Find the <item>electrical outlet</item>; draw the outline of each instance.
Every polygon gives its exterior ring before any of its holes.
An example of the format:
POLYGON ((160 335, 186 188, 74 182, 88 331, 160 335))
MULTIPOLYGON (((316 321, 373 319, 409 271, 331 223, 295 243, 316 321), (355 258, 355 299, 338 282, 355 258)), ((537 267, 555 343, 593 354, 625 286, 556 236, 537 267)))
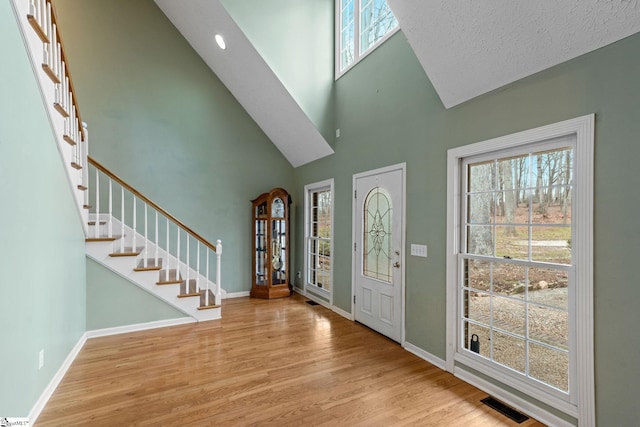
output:
POLYGON ((41 349, 39 353, 39 369, 42 369, 44 365, 44 349, 41 349))
POLYGON ((411 255, 414 256, 423 257, 427 258, 427 245, 411 244, 411 255))

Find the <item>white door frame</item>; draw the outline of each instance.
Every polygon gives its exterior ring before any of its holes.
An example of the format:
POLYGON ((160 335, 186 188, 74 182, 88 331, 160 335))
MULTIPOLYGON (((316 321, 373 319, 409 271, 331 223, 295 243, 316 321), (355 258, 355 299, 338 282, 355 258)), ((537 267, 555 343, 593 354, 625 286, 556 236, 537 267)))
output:
POLYGON ((402 204, 401 227, 401 254, 400 261, 401 265, 400 270, 401 281, 400 285, 401 289, 401 339, 400 343, 403 347, 405 343, 406 301, 405 283, 406 239, 406 162, 401 163, 364 172, 353 175, 352 184, 352 264, 352 283, 351 306, 351 319, 355 321, 355 306, 354 297, 356 294, 356 257, 355 245, 359 240, 356 234, 356 222, 360 219, 356 217, 357 207, 357 201, 355 195, 357 179, 369 176, 400 170, 402 171, 402 204))

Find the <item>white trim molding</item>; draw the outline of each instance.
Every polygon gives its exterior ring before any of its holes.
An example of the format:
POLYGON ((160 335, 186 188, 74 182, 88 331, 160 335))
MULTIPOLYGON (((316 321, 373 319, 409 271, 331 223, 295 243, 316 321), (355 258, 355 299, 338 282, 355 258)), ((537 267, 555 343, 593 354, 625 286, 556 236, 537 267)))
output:
POLYGON ((250 295, 250 291, 242 291, 240 292, 230 292, 232 293, 227 292, 225 297, 222 299, 229 299, 245 297, 249 297, 250 295))
POLYGON ((439 358, 417 346, 406 341, 405 341, 402 346, 405 350, 413 354, 431 364, 441 369, 446 371, 446 365, 445 360, 439 358))
POLYGON ((329 273, 330 288, 328 290, 309 284, 309 273, 310 269, 309 260, 309 240, 311 239, 310 226, 311 221, 310 214, 311 202, 310 197, 310 193, 324 190, 329 190, 331 198, 330 231, 329 241, 330 253, 329 257, 333 260, 334 248, 334 231, 335 225, 334 220, 335 202, 334 179, 332 178, 315 183, 304 185, 304 255, 302 279, 302 284, 305 295, 311 292, 329 301, 329 306, 333 306, 334 267, 332 261, 329 273))
POLYGON ((339 315, 349 320, 353 321, 354 319, 353 315, 347 311, 343 310, 336 306, 328 303, 328 302, 321 299, 317 296, 309 292, 307 292, 300 288, 294 287, 294 291, 303 296, 334 312, 339 315))
POLYGON ((89 331, 85 332, 88 339, 93 338, 109 336, 127 333, 174 326, 192 323, 196 323, 198 321, 190 317, 181 317, 183 318, 178 318, 155 321, 143 323, 107 328, 89 331))
POLYGON ((69 353, 58 370, 40 396, 31 410, 28 417, 31 424, 34 425, 37 419, 48 402, 54 392, 66 374, 71 365, 85 344, 87 339, 87 334, 84 333, 69 353))
MULTIPOLYGON (((478 368, 468 357, 458 353, 458 255, 461 251, 461 225, 462 163, 464 159, 489 153, 514 149, 530 144, 540 144, 550 140, 569 136, 575 137, 574 160, 573 220, 574 234, 577 243, 572 246, 572 263, 575 267, 575 279, 573 287, 574 320, 570 326, 570 342, 575 356, 570 373, 570 400, 561 401, 541 389, 528 387, 520 388, 518 381, 510 381, 511 377, 499 375, 499 370, 492 369, 490 374, 495 380, 513 387, 539 401, 550 405, 570 416, 576 417, 580 426, 595 426, 594 338, 593 277, 593 238, 594 138, 595 115, 592 114, 448 150, 447 157, 447 237, 446 256, 447 310, 446 319, 447 325, 446 370, 466 381, 502 398, 505 402, 521 408, 544 422, 554 425, 569 425, 530 402, 510 395, 502 387, 489 383, 469 372, 463 367, 478 368), (541 418, 540 413, 548 418, 541 418)), ((482 373, 490 375, 485 368, 482 373)))
POLYGON ((473 386, 487 393, 506 404, 524 413, 549 426, 562 427, 575 427, 573 424, 543 409, 538 406, 511 393, 502 388, 480 378, 461 368, 457 370, 455 376, 473 386))

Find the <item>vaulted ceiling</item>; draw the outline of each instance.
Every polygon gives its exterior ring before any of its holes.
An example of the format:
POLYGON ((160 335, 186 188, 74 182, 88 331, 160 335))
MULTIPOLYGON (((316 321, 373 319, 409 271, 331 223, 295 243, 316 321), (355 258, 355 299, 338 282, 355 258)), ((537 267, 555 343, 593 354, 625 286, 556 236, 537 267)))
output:
MULTIPOLYGON (((402 30, 446 108, 452 107, 533 74, 624 38, 640 31, 640 0, 457 0, 387 0, 399 22, 402 30)), ((333 150, 218 0, 154 0, 158 5, 294 167, 302 165, 331 154, 333 150), (212 32, 214 28, 233 40, 233 47, 223 52, 212 45, 212 32)))
POLYGON ((456 0, 387 0, 398 20, 403 31, 445 106, 449 108, 483 94, 631 35, 640 31, 640 0, 456 0))

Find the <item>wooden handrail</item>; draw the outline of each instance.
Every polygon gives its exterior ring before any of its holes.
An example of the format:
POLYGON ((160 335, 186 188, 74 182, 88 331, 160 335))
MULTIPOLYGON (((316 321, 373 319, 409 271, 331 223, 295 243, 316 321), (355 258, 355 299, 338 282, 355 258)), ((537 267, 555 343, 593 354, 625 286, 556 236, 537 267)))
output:
POLYGON ((197 239, 210 249, 216 252, 216 246, 212 244, 208 241, 165 210, 145 196, 109 170, 93 158, 88 155, 88 162, 116 182, 159 212, 197 239))

